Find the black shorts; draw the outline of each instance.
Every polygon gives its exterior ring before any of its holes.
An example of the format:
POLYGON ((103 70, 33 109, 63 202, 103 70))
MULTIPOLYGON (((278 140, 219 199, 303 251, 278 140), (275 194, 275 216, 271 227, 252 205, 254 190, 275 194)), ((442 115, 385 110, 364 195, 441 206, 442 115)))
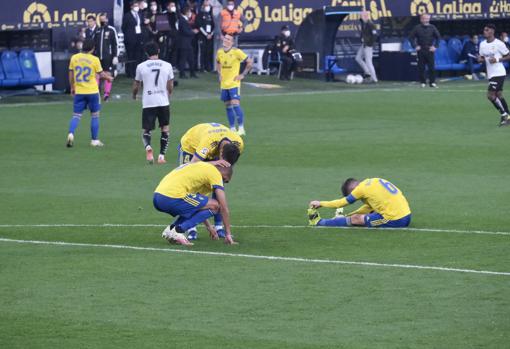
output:
POLYGON ((489 79, 488 91, 493 91, 497 92, 499 91, 503 91, 503 87, 506 76, 497 76, 489 79))
POLYGON ((114 72, 113 57, 108 57, 101 60, 100 61, 102 67, 105 72, 110 72, 112 75, 114 72))
POLYGON ((170 110, 169 106, 160 106, 156 107, 143 108, 142 115, 142 128, 145 130, 153 130, 155 127, 155 120, 157 119, 159 123, 159 128, 169 125, 170 117, 170 110))

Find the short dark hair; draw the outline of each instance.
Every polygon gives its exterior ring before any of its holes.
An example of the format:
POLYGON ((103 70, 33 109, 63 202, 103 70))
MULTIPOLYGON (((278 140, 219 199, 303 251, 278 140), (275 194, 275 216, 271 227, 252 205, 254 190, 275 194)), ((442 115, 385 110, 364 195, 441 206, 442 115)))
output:
POLYGON ((184 6, 181 10, 182 15, 183 14, 186 14, 187 12, 191 10, 192 9, 188 6, 184 6))
POLYGON ((159 48, 158 44, 153 41, 151 41, 146 44, 144 48, 145 52, 148 56, 154 56, 159 54, 159 48))
POLYGON ((93 50, 94 50, 95 46, 95 42, 94 40, 89 38, 90 39, 85 39, 83 43, 82 50, 84 52, 89 52, 93 50))
POLYGON ((496 31, 496 27, 495 24, 491 23, 489 23, 484 26, 487 28, 489 28, 495 31, 496 31))
POLYGON ((89 20, 89 19, 96 20, 96 17, 93 15, 88 15, 86 19, 89 20))
POLYGON ((348 193, 349 187, 350 187, 352 183, 358 181, 354 178, 349 178, 342 184, 341 189, 342 194, 344 197, 349 195, 350 193, 349 191, 348 193))
POLYGON ((221 156, 224 160, 228 162, 233 166, 238 160, 240 156, 240 151, 239 147, 232 143, 226 143, 222 148, 222 152, 221 156))

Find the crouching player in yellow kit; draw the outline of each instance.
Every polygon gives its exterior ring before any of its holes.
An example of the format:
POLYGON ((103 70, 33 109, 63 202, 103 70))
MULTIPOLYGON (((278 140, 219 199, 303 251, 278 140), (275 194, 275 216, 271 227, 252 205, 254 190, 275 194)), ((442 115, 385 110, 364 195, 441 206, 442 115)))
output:
MULTIPOLYGON (((244 148, 244 143, 241 137, 235 132, 230 130, 224 125, 217 123, 204 123, 196 125, 188 130, 181 138, 179 149, 179 164, 192 163, 200 161, 207 161, 212 164, 223 166, 233 166, 237 161, 244 148)), ((225 230, 223 226, 221 213, 214 214, 214 225, 219 237, 224 239, 225 235, 225 230)), ((195 241, 198 237, 198 233, 194 226, 187 231, 187 238, 195 241)))
POLYGON ((207 219, 219 211, 222 215, 225 227, 225 244, 234 244, 231 232, 229 210, 224 189, 224 184, 229 182, 233 173, 232 167, 226 167, 216 166, 206 162, 187 163, 176 168, 163 178, 155 190, 153 201, 154 206, 157 210, 171 215, 177 218, 172 225, 166 227, 162 234, 163 238, 170 242, 185 245, 194 245, 182 234, 192 227, 203 222, 206 226, 212 239, 218 239, 217 232, 207 219), (216 200, 207 196, 214 192, 216 200))
POLYGON ((321 201, 315 200, 310 202, 308 212, 309 224, 313 226, 350 226, 383 227, 393 228, 406 227, 411 223, 411 213, 408 202, 400 190, 390 182, 384 179, 378 178, 372 178, 366 179, 360 182, 353 178, 349 178, 342 185, 341 190, 344 197, 338 200, 328 201, 321 201), (336 208, 342 208, 358 200, 362 200, 363 204, 360 208, 346 216, 340 216, 330 219, 321 219, 317 209, 321 207, 336 208))
POLYGON ((110 74, 103 71, 99 58, 93 55, 95 48, 95 42, 91 39, 86 39, 83 44, 83 52, 72 56, 69 65, 69 78, 71 93, 74 97, 73 115, 70 123, 66 145, 71 148, 74 144, 74 133, 80 122, 83 111, 88 107, 91 112, 91 146, 96 147, 100 147, 104 144, 98 139, 99 127, 100 98, 98 84, 96 80, 96 74, 99 78, 112 82, 113 78, 110 74))

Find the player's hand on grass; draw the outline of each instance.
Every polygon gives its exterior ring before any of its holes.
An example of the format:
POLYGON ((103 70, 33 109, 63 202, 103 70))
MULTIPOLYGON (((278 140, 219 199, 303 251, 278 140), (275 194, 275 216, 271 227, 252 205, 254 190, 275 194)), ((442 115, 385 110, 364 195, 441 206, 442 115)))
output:
POLYGON ((311 201, 309 205, 311 208, 315 208, 316 209, 321 207, 320 201, 316 200, 312 201, 311 201))
POLYGON ((212 161, 209 163, 216 166, 225 167, 231 167, 231 165, 228 161, 224 160, 217 160, 216 161, 212 161))
POLYGON ((225 238, 224 240, 225 244, 232 245, 239 244, 233 240, 231 233, 226 233, 225 238))
POLYGON ((210 226, 206 226, 207 229, 209 233, 210 238, 213 240, 218 240, 219 238, 216 230, 212 225, 210 226))

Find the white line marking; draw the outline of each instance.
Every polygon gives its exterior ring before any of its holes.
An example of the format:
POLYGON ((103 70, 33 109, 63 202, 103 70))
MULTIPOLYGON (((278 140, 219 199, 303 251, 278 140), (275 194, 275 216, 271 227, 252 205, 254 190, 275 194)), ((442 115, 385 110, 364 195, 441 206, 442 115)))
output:
POLYGON ((14 239, 0 238, 0 242, 7 242, 27 244, 85 247, 105 248, 147 251, 155 251, 175 253, 181 253, 212 256, 233 257, 255 259, 283 261, 323 264, 350 265, 380 267, 427 270, 453 272, 479 274, 492 275, 510 276, 510 272, 501 272, 481 270, 455 268, 431 266, 404 264, 384 263, 355 261, 350 261, 323 259, 314 259, 294 257, 270 256, 231 253, 178 249, 144 247, 124 245, 104 244, 76 243, 57 241, 20 240, 14 239))
MULTIPOLYGON (((244 96, 245 98, 250 97, 275 97, 286 96, 309 95, 339 94, 350 93, 364 93, 372 91, 383 92, 408 92, 415 88, 418 92, 419 88, 416 86, 410 85, 406 87, 365 88, 361 88, 351 89, 343 88, 332 90, 324 90, 285 92, 267 93, 259 94, 261 93, 248 94, 244 96)), ((9 108, 33 106, 70 104, 72 100, 66 101, 56 101, 25 103, 0 103, 0 108, 9 108)), ((217 95, 209 95, 205 96, 178 97, 178 101, 185 101, 206 100, 217 99, 217 95)), ((453 93, 458 92, 463 93, 467 92, 474 93, 482 93, 484 89, 460 89, 440 89, 439 92, 444 92, 453 93)), ((123 97, 118 102, 126 102, 132 96, 127 94, 119 94, 123 97)), ((435 89, 425 89, 420 91, 420 93, 436 93, 439 91, 435 89)), ((114 99, 113 103, 117 103, 114 99)))
MULTIPOLYGON (((167 225, 155 224, 118 224, 106 223, 104 224, 33 224, 29 225, 17 224, 0 224, 0 228, 41 228, 48 227, 52 228, 73 227, 95 227, 99 228, 118 227, 134 228, 139 227, 164 227, 167 225)), ((409 227, 405 228, 379 228, 378 231, 403 231, 426 232, 451 233, 466 234, 497 235, 505 235, 510 236, 510 232, 500 231, 465 230, 453 229, 423 228, 418 228, 409 227)), ((290 225, 233 225, 232 228, 247 229, 253 228, 270 229, 295 229, 312 228, 308 226, 290 225)), ((367 230, 374 231, 376 228, 358 227, 338 227, 334 228, 326 227, 312 227, 315 229, 323 229, 333 231, 337 229, 360 230, 367 230)))

